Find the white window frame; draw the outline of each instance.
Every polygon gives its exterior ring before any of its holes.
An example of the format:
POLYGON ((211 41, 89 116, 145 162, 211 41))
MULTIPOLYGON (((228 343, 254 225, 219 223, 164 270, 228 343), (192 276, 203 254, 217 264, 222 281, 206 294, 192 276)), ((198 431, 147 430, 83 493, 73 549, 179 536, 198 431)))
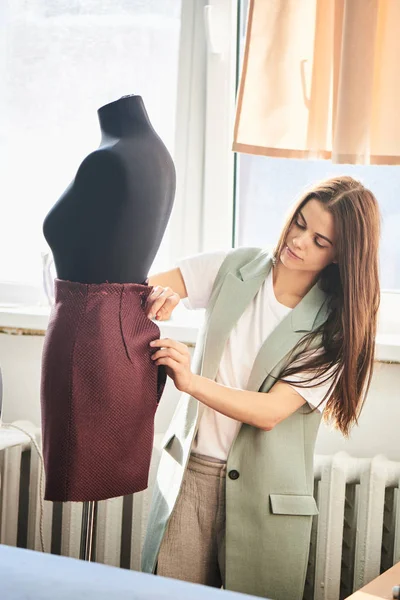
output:
MULTIPOLYGON (((176 163, 178 178, 175 203, 176 214, 172 223, 172 248, 171 255, 175 261, 184 256, 197 253, 232 247, 234 243, 234 169, 235 156, 231 149, 235 107, 236 73, 235 45, 237 24, 237 0, 198 0, 195 5, 188 1, 186 9, 187 22, 192 22, 192 53, 182 53, 181 58, 178 97, 178 117, 187 120, 187 127, 177 127, 176 150, 176 163)), ((182 29, 182 36, 190 36, 190 28, 182 29)), ((182 40, 182 48, 189 45, 182 40)))
POLYGON ((171 231, 170 254, 173 263, 183 257, 202 251, 201 231, 203 196, 204 164, 204 148, 206 113, 206 70, 207 66, 206 41, 204 22, 204 11, 207 0, 182 0, 181 32, 176 115, 176 131, 174 159, 177 175, 177 185, 173 211, 170 224, 171 231))
POLYGON ((238 0, 209 0, 205 15, 207 39, 207 91, 206 108, 207 112, 205 150, 204 195, 202 242, 202 250, 207 251, 222 248, 229 248, 235 246, 234 231, 235 223, 234 216, 234 175, 235 155, 232 150, 233 132, 235 112, 235 96, 237 83, 236 66, 237 13, 238 7, 238 0))

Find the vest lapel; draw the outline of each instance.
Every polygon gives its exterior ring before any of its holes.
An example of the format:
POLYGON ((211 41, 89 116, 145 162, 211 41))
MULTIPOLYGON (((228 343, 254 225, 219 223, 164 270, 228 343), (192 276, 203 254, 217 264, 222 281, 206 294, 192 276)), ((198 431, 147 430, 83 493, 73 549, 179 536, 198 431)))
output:
POLYGON ((271 255, 265 253, 241 269, 238 276, 229 271, 223 282, 211 314, 203 353, 204 359, 201 371, 202 375, 211 379, 215 379, 224 348, 231 331, 247 307, 259 290, 271 267, 271 255))
POLYGON ((274 368, 298 342, 304 335, 325 321, 328 315, 327 300, 326 294, 315 284, 308 293, 297 305, 279 324, 270 334, 261 347, 254 362, 247 386, 248 390, 255 391, 259 390, 263 382, 273 370, 274 368))

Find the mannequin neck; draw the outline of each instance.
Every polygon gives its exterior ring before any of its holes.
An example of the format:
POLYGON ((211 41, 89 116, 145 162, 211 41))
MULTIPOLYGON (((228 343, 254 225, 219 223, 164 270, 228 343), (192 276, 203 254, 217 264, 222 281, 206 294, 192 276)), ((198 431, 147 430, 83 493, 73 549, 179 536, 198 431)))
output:
POLYGON ((118 138, 128 137, 143 129, 153 129, 150 121, 141 96, 132 95, 121 98, 100 108, 98 114, 103 139, 111 137, 118 138))

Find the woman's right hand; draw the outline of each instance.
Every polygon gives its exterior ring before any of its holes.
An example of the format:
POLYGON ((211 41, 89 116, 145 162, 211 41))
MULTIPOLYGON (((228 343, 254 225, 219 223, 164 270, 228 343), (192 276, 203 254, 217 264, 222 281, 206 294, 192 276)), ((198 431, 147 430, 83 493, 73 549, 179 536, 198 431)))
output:
POLYGON ((146 305, 146 313, 149 318, 164 321, 169 319, 173 311, 180 301, 180 296, 169 287, 155 286, 148 297, 146 305))

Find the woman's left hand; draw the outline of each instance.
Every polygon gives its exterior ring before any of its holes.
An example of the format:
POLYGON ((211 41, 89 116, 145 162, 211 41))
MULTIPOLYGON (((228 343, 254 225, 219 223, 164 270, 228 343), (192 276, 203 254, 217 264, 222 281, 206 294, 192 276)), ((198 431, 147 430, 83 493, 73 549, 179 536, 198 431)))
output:
POLYGON ((184 344, 168 338, 163 339, 157 339, 150 343, 151 348, 159 348, 151 357, 157 365, 165 365, 167 374, 174 382, 177 389, 182 392, 186 392, 190 389, 193 376, 190 368, 191 358, 188 347, 184 344))

